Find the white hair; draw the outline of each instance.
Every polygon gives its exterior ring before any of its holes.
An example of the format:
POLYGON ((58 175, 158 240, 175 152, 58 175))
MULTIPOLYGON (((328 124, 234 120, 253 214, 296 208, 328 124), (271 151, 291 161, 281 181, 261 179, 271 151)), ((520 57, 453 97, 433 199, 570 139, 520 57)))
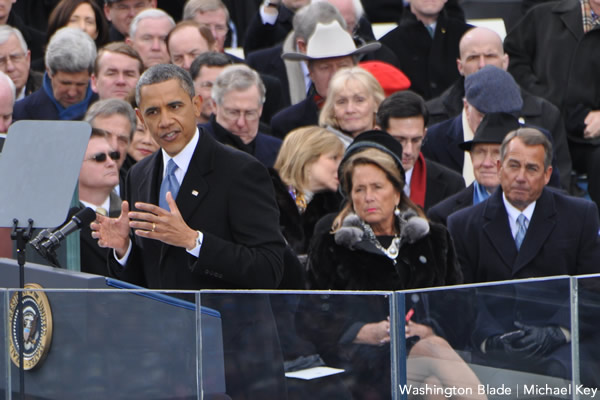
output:
POLYGON ((163 18, 167 18, 172 28, 175 26, 175 22, 173 18, 167 13, 160 9, 153 8, 149 8, 144 10, 137 14, 135 18, 132 20, 129 31, 129 37, 133 39, 137 30, 138 25, 140 21, 147 18, 158 19, 163 18))
POLYGON ((12 80, 8 75, 1 71, 0 72, 0 82, 4 81, 9 87, 11 91, 12 97, 12 99, 13 107, 16 99, 16 88, 13 81, 12 80))
POLYGON ((88 34, 77 28, 67 27, 63 27, 55 32, 50 39, 46 50, 45 59, 45 64, 52 76, 59 71, 63 71, 72 73, 79 72, 86 70, 91 74, 93 70, 97 53, 96 46, 92 38, 88 34))
POLYGON ((23 52, 27 53, 28 47, 26 42, 20 30, 9 25, 0 25, 0 45, 4 44, 12 35, 15 35, 17 38, 23 51, 23 52))

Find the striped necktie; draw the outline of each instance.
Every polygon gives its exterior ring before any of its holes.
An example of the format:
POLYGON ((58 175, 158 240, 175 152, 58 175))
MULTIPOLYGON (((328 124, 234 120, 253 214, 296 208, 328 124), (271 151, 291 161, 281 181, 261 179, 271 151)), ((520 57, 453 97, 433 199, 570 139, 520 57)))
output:
POLYGON ((518 250, 520 250, 521 245, 525 237, 528 226, 529 221, 528 220, 523 214, 520 214, 517 219, 518 230, 516 235, 515 238, 515 242, 518 250))

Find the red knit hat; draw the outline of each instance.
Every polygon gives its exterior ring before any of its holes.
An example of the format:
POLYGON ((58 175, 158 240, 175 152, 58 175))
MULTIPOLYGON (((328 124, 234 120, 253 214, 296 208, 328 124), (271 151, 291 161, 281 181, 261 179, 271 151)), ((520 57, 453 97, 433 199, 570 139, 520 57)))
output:
POLYGON ((360 62, 359 66, 368 71, 375 77, 382 87, 385 93, 386 97, 396 92, 410 88, 411 83, 409 79, 402 71, 390 64, 380 61, 372 60, 374 61, 368 61, 360 62))

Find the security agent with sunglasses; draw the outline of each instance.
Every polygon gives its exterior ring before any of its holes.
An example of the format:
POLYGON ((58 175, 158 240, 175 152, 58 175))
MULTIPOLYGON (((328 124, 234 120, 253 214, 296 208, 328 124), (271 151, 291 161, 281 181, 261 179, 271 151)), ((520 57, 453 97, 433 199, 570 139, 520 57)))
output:
MULTIPOLYGON (((121 200, 113 189, 119 183, 119 175, 118 162, 121 154, 109 143, 107 132, 93 127, 92 132, 80 171, 78 188, 81 207, 90 207, 98 213, 115 217, 119 215, 121 208, 121 200)), ((90 227, 85 225, 80 232, 80 240, 81 270, 84 272, 108 276, 107 259, 109 253, 106 249, 99 247, 96 239, 92 238, 90 227)))
POLYGON ((265 87, 258 73, 245 65, 240 64, 227 67, 219 74, 214 83, 211 94, 212 98, 214 113, 210 118, 209 123, 202 125, 215 139, 223 144, 231 146, 254 156, 266 167, 272 168, 282 143, 281 139, 259 132, 260 117, 262 113, 266 93, 265 87))
MULTIPOLYGON (((229 146, 223 146, 204 130, 197 128, 195 118, 200 114, 201 96, 195 96, 193 82, 188 72, 172 64, 159 64, 148 69, 139 80, 136 89, 138 114, 162 149, 135 164, 127 175, 121 214, 118 219, 100 217, 91 226, 101 246, 114 248, 114 256, 109 257, 110 274, 117 278, 152 289, 198 290, 203 289, 275 289, 279 284, 283 271, 283 255, 285 243, 279 229, 279 216, 272 185, 268 172, 256 159, 229 146)), ((258 398, 277 399, 286 398, 282 356, 268 296, 239 294, 234 297, 214 294, 203 297, 202 304, 220 311, 222 318, 227 394, 233 398, 258 398), (251 350, 253 357, 249 360, 247 355, 251 350)))

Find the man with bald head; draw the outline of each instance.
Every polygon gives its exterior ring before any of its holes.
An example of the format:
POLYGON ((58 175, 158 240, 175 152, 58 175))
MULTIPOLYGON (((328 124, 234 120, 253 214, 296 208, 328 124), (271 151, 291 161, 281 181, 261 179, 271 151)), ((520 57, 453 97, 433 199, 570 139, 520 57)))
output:
MULTIPOLYGON (((15 100, 15 86, 11 79, 4 72, 0 71, 0 153, 2 150, 6 136, 5 134, 12 121, 12 112, 15 100)), ((0 228, 0 257, 12 258, 12 241, 10 237, 10 228, 0 228)))
POLYGON ((4 141, 4 135, 12 122, 12 114, 16 93, 15 86, 10 77, 0 70, 0 152, 4 141))
MULTIPOLYGON (((438 97, 430 100, 426 103, 430 114, 429 124, 435 124, 455 117, 463 112, 463 99, 465 95, 464 82, 466 77, 478 71, 486 65, 492 65, 506 71, 509 64, 509 56, 504 51, 501 37, 495 32, 487 28, 481 27, 475 27, 465 33, 459 43, 459 57, 456 62, 460 78, 438 97)), ((542 128, 551 133, 556 157, 556 164, 559 170, 561 186, 566 190, 570 190, 570 179, 572 167, 563 120, 557 107, 545 99, 535 96, 520 88, 523 105, 517 116, 521 123, 542 128)))

